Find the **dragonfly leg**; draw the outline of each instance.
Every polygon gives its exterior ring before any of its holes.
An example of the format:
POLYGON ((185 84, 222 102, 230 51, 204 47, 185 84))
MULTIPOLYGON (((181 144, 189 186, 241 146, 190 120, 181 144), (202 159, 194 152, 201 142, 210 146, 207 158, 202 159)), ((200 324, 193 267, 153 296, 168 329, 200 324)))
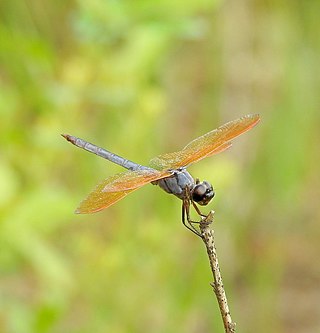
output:
POLYGON ((187 186, 185 189, 185 193, 182 205, 182 221, 185 227, 186 227, 198 236, 201 237, 201 233, 198 230, 194 225, 194 224, 198 224, 202 222, 200 221, 193 221, 190 216, 190 202, 191 202, 196 211, 200 216, 205 217, 205 215, 201 213, 199 209, 193 201, 191 197, 191 193, 189 188, 187 186))
POLYGON ((199 208, 194 201, 191 201, 194 208, 198 214, 198 215, 202 217, 206 217, 208 215, 203 214, 200 210, 199 208))
POLYGON ((192 221, 190 218, 190 213, 189 209, 190 207, 190 203, 188 199, 184 199, 182 205, 182 222, 184 226, 198 236, 201 237, 201 235, 199 231, 194 227, 193 223, 198 223, 200 222, 192 221), (187 222, 186 219, 185 219, 187 216, 187 222))

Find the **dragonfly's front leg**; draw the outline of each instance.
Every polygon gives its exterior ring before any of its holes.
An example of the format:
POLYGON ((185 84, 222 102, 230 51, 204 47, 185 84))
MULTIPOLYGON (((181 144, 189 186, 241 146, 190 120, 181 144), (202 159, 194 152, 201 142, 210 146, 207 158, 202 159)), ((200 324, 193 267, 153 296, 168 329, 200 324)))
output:
POLYGON ((208 215, 203 214, 200 210, 199 208, 194 201, 191 200, 192 204, 194 208, 198 214, 198 215, 202 217, 206 217, 208 215))

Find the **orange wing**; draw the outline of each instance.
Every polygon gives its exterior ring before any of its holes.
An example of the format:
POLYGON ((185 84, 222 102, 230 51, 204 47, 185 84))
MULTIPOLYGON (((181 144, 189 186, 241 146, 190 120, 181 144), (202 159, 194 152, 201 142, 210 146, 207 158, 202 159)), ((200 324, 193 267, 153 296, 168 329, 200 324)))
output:
POLYGON ((97 212, 110 206, 118 201, 130 193, 144 185, 151 182, 171 175, 172 173, 168 171, 160 171, 149 169, 151 170, 145 170, 129 171, 121 173, 108 177, 102 182, 89 194, 87 198, 82 201, 75 212, 83 214, 97 212))
POLYGON ((150 166, 159 170, 174 169, 187 166, 204 158, 218 153, 228 149, 231 145, 230 141, 253 127, 258 123, 260 119, 259 115, 248 115, 225 124, 216 129, 211 131, 192 141, 181 150, 177 152, 160 155, 154 158, 150 162, 150 166))

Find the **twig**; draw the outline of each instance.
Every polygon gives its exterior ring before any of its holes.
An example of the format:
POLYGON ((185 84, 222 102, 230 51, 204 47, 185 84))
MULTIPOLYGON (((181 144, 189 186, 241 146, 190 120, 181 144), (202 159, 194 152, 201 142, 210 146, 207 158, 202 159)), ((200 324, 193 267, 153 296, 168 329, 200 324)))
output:
POLYGON ((208 215, 202 218, 200 225, 201 237, 206 246, 211 268, 213 276, 213 281, 211 285, 218 301, 219 306, 226 333, 234 333, 236 324, 232 321, 229 309, 221 275, 217 256, 214 239, 214 231, 210 227, 213 220, 214 211, 210 211, 208 215))

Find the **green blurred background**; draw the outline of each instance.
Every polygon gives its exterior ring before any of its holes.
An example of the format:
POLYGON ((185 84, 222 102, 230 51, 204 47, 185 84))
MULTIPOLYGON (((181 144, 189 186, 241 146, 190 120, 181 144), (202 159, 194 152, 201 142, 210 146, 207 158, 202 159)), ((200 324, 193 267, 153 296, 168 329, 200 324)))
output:
POLYGON ((224 332, 217 305, 209 284, 212 280, 203 243, 181 225, 181 202, 153 186, 146 186, 103 212, 91 215, 74 215, 73 211, 97 182, 121 170, 117 166, 76 148, 62 139, 59 133, 69 133, 91 141, 139 163, 147 163, 152 156, 179 149, 192 139, 228 121, 250 113, 260 113, 262 120, 258 126, 235 141, 232 149, 194 165, 189 170, 194 176, 211 181, 217 190, 216 199, 203 211, 216 210, 215 228, 218 254, 232 315, 240 332, 320 332, 319 197, 320 179, 319 175, 320 75, 319 1, 228 1, 190 0, 180 1, 112 0, 75 1, 5 0, 0 3, 0 310, 0 332, 20 333, 55 332, 85 333, 156 332, 224 332))

